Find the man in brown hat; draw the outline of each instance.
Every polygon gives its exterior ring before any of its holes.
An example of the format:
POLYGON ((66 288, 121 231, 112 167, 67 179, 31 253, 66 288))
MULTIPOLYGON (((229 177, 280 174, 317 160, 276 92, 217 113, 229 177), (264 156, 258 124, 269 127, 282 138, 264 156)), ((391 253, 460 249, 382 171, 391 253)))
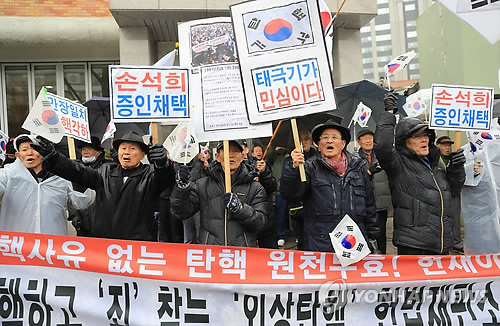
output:
POLYGON ((304 213, 303 250, 332 252, 333 248, 329 235, 346 214, 356 222, 367 241, 373 245, 379 234, 379 226, 377 218, 373 188, 366 169, 364 160, 359 157, 348 152, 345 147, 349 143, 351 136, 348 129, 340 125, 338 120, 330 120, 315 127, 312 132, 312 138, 317 147, 320 154, 305 162, 306 182, 301 182, 298 169, 300 163, 304 163, 304 155, 301 151, 296 149, 291 152, 292 161, 284 166, 281 178, 281 192, 286 200, 295 201, 303 201, 304 213))
POLYGON ((96 211, 95 224, 92 231, 93 236, 108 238, 153 241, 157 239, 157 224, 154 218, 154 212, 161 192, 174 182, 173 168, 169 162, 165 148, 159 144, 149 147, 143 142, 141 135, 134 131, 129 131, 113 141, 113 147, 118 153, 119 164, 105 164, 96 170, 78 162, 72 161, 56 152, 53 143, 40 137, 40 146, 32 145, 44 158, 44 165, 49 171, 66 179, 92 189, 96 190, 96 211), (147 153, 150 164, 140 163, 147 153))

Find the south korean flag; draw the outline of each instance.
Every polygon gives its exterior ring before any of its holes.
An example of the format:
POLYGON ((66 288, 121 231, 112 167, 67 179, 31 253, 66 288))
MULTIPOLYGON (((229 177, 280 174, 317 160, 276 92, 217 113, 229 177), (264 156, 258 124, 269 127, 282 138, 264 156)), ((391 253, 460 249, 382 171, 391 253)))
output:
POLYGON ((334 230, 329 234, 336 256, 343 267, 356 263, 371 253, 367 243, 356 223, 346 214, 344 217, 334 230))

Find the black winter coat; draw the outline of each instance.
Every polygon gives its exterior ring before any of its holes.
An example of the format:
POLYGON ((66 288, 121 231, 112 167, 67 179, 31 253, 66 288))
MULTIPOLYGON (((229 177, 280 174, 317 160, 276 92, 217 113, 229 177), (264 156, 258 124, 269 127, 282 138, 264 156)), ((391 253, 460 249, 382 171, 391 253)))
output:
POLYGON ((223 203, 223 196, 225 192, 224 175, 221 165, 217 161, 209 168, 210 176, 202 178, 190 184, 185 190, 175 186, 170 198, 171 211, 172 215, 179 219, 185 219, 200 211, 200 227, 199 244, 251 247, 256 247, 256 232, 267 223, 269 215, 269 209, 266 192, 260 183, 253 180, 258 174, 257 170, 243 163, 240 167, 232 176, 232 192, 237 194, 244 206, 242 211, 237 216, 230 213, 225 214, 225 207, 223 203))
MULTIPOLYGON (((88 207, 89 208, 79 210, 75 208, 71 202, 69 202, 68 207, 69 215, 68 220, 70 220, 75 228, 78 236, 94 236, 92 232, 95 222, 95 202, 88 207)), ((93 162, 88 164, 84 163, 80 160, 77 161, 93 169, 97 169, 105 163, 113 164, 110 161, 106 161, 103 153, 97 157, 97 159, 93 162)), ((86 191, 87 188, 75 183, 73 186, 74 190, 78 191, 82 193, 86 191)))
POLYGON ((127 170, 130 174, 124 183, 124 171, 119 164, 104 164, 99 169, 95 170, 78 162, 72 161, 62 155, 58 154, 43 162, 44 167, 51 172, 65 179, 95 190, 96 194, 95 204, 96 208, 95 226, 92 234, 97 237, 133 240, 155 241, 157 237, 157 224, 154 218, 154 212, 158 204, 160 193, 174 182, 174 175, 172 166, 156 170, 151 164, 141 165, 131 171, 127 170))
POLYGON ((453 238, 453 221, 451 203, 451 189, 461 189, 465 180, 465 172, 463 166, 459 168, 450 167, 445 171, 438 169, 440 154, 439 149, 434 146, 432 136, 430 141, 428 158, 430 162, 431 170, 417 154, 406 146, 406 140, 423 122, 416 118, 403 118, 396 127, 396 132, 394 137, 395 116, 391 113, 385 111, 381 116, 377 124, 375 136, 375 151, 381 165, 388 175, 394 211, 394 224, 393 245, 427 250, 437 253, 443 253, 452 249, 454 243, 453 238), (395 139, 395 147, 393 147, 393 139, 395 139))
POLYGON ((348 159, 348 169, 342 177, 318 155, 305 162, 306 182, 301 182, 298 169, 293 167, 292 161, 284 166, 281 181, 281 193, 287 201, 303 201, 304 207, 304 250, 329 252, 333 250, 329 235, 343 218, 347 214, 356 222, 366 239, 376 239, 380 234, 377 218, 373 188, 365 166, 365 161, 358 156, 344 151, 348 159))

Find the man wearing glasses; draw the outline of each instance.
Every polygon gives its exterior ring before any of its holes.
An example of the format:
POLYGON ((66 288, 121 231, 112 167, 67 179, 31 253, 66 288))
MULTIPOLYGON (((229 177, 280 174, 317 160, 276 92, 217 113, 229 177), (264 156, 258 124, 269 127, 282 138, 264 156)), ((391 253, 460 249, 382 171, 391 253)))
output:
POLYGON ((320 154, 304 162, 304 155, 301 151, 296 149, 291 152, 292 161, 285 165, 281 179, 282 193, 286 200, 295 201, 303 201, 304 211, 304 221, 303 250, 333 252, 333 247, 330 240, 329 235, 347 213, 358 225, 367 240, 372 246, 379 234, 379 226, 377 218, 373 188, 365 166, 365 161, 358 156, 347 151, 345 147, 349 143, 351 136, 348 129, 340 125, 341 117, 316 126, 312 132, 312 140, 316 145, 320 154), (298 169, 300 163, 305 163, 306 182, 301 182, 298 169))
POLYGON ((462 150, 451 153, 449 163, 446 170, 439 169, 440 150, 434 145, 435 132, 429 129, 427 124, 417 118, 402 118, 396 126, 395 114, 397 110, 396 104, 397 98, 394 94, 388 93, 384 100, 386 112, 382 113, 378 122, 375 134, 375 151, 381 166, 388 175, 394 211, 394 226, 393 243, 398 249, 398 255, 409 255, 447 254, 454 246, 453 228, 452 190, 460 192, 465 180, 465 174, 464 167, 465 157, 462 150))

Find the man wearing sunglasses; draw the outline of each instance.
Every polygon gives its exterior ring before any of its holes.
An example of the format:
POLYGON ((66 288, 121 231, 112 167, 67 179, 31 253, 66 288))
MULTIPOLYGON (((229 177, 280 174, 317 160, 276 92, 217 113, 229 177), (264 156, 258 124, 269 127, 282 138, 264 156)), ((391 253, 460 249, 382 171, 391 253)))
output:
POLYGON ((384 99, 385 108, 387 112, 382 113, 377 124, 375 135, 375 151, 381 166, 388 175, 394 211, 394 226, 393 243, 398 249, 398 255, 409 255, 447 254, 454 246, 453 227, 452 192, 460 192, 465 180, 465 174, 464 167, 465 157, 462 150, 451 153, 449 163, 446 170, 439 169, 440 150, 434 145, 435 132, 429 128, 427 124, 417 118, 402 118, 396 126, 397 96, 389 92, 384 99))

